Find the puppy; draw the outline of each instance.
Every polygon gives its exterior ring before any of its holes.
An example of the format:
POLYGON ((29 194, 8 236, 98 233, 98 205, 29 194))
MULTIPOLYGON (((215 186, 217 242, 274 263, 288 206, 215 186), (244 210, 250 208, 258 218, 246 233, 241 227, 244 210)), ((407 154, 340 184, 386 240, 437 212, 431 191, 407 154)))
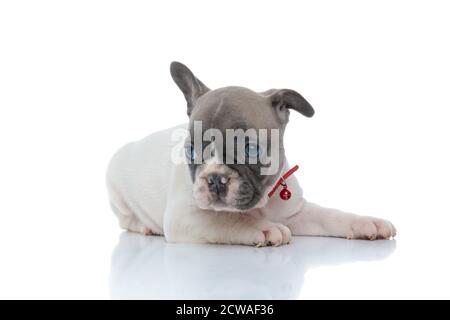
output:
POLYGON ((257 246, 280 245, 289 243, 292 235, 327 236, 351 239, 388 239, 395 236, 396 230, 390 222, 372 217, 365 217, 327 208, 308 202, 303 198, 301 189, 285 157, 283 137, 291 109, 309 118, 315 113, 312 107, 298 92, 289 89, 271 90, 259 93, 240 87, 228 87, 212 90, 205 86, 184 64, 173 62, 170 68, 172 77, 186 99, 189 124, 154 133, 141 140, 127 144, 116 153, 110 162, 107 173, 107 186, 112 209, 118 218, 120 226, 127 230, 146 234, 163 235, 170 242, 237 244, 257 246))

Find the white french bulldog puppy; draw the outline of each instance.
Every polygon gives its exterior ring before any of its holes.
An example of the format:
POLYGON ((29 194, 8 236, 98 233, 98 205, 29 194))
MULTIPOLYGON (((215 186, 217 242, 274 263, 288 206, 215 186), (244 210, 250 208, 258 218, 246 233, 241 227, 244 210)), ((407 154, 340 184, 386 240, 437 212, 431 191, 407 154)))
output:
POLYGON ((376 218, 362 216, 322 207, 306 201, 303 197, 301 189, 285 157, 283 142, 283 134, 289 118, 289 111, 294 110, 308 117, 314 116, 314 109, 299 93, 288 89, 274 90, 258 93, 242 87, 228 87, 211 90, 198 80, 186 66, 175 61, 171 65, 171 75, 186 98, 189 124, 154 133, 141 140, 125 145, 112 157, 107 174, 107 185, 112 208, 122 228, 139 233, 163 235, 170 242, 237 244, 257 246, 280 245, 289 243, 292 235, 301 235, 343 237, 349 239, 388 239, 396 235, 395 227, 388 221, 376 218), (179 160, 180 149, 183 149, 183 161, 179 160))

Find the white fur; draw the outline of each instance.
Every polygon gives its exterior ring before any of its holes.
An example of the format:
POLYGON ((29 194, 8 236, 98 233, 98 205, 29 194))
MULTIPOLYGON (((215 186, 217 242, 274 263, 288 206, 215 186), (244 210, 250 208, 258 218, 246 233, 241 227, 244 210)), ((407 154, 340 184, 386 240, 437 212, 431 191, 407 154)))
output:
POLYGON ((287 244, 293 235, 308 235, 342 237, 350 239, 366 239, 389 238, 395 236, 395 227, 389 222, 381 219, 360 216, 322 207, 308 202, 303 198, 301 189, 294 175, 286 181, 293 195, 289 201, 281 200, 276 193, 271 199, 264 198, 260 201, 265 207, 251 210, 245 213, 202 210, 198 208, 193 196, 193 185, 187 164, 174 164, 171 160, 171 151, 176 142, 171 140, 171 133, 184 125, 155 133, 139 141, 128 144, 120 149, 112 158, 107 173, 107 184, 112 208, 119 220, 120 226, 125 229, 146 234, 163 234, 169 242, 187 242, 257 245, 258 246, 287 244))

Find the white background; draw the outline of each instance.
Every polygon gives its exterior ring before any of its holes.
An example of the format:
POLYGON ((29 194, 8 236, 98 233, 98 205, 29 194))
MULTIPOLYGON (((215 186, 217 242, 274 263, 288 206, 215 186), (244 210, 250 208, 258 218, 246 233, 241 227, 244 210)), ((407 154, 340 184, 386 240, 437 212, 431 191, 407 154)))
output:
POLYGON ((248 297, 315 298, 450 298, 448 233, 450 222, 449 187, 450 175, 449 129, 450 103, 450 7, 446 1, 225 1, 1 1, 0 11, 0 298, 248 297), (275 87, 299 90, 317 110, 311 120, 292 113, 286 139, 289 161, 301 165, 297 176, 308 199, 324 205, 392 220, 399 231, 396 241, 373 242, 299 238, 289 247, 260 249, 237 247, 166 245, 163 240, 125 234, 119 242, 120 231, 108 204, 104 183, 106 165, 113 152, 124 143, 186 121, 185 101, 168 74, 171 60, 183 61, 210 88, 239 84, 260 91, 275 87))

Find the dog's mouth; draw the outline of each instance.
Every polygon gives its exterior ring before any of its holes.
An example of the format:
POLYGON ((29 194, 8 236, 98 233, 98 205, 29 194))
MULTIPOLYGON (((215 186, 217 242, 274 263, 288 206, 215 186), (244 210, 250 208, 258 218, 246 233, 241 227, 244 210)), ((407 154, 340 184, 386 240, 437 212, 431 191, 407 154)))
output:
POLYGON ((236 200, 235 204, 230 206, 229 204, 220 199, 213 201, 212 201, 205 207, 202 209, 208 209, 216 211, 231 212, 244 212, 253 209, 254 206, 252 205, 253 199, 253 198, 249 201, 236 200))

